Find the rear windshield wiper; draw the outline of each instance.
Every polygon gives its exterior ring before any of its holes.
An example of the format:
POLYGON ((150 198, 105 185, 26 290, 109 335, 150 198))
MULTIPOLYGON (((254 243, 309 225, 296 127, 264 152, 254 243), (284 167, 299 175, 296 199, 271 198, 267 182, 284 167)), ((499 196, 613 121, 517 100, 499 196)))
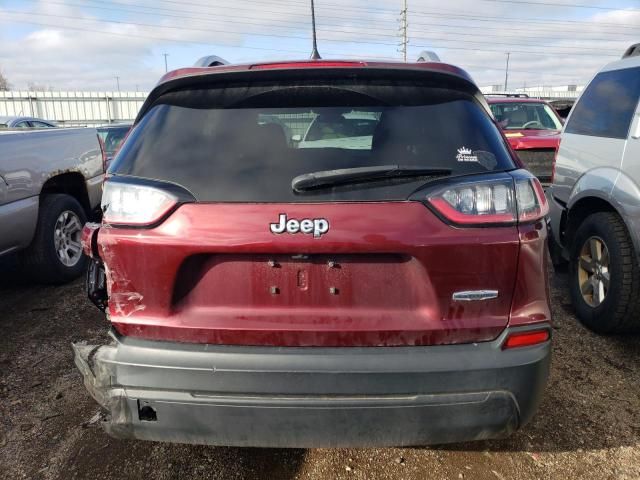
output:
POLYGON ((343 185, 377 181, 392 178, 407 178, 428 176, 447 175, 451 174, 451 169, 446 168, 422 166, 382 165, 380 166, 373 166, 320 171, 299 175, 293 179, 291 184, 293 191, 302 191, 325 188, 343 185))

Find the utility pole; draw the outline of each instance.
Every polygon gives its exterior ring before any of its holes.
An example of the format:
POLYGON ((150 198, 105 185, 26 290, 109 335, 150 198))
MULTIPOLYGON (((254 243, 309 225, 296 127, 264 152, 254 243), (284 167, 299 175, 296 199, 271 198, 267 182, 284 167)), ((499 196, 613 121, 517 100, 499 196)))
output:
POLYGON ((167 53, 163 53, 165 66, 165 72, 168 72, 168 67, 167 58, 169 54, 167 53))
POLYGON ((504 91, 507 92, 508 90, 508 76, 509 66, 510 52, 507 52, 506 55, 506 63, 505 76, 504 91))
POLYGON ((404 62, 407 62, 407 57, 408 35, 408 9, 407 0, 403 0, 403 9, 401 12, 401 28, 400 28, 402 36, 402 41, 400 45, 401 47, 401 51, 403 54, 403 58, 404 62))
POLYGON ((115 76, 117 87, 117 91, 120 92, 120 85, 119 81, 120 77, 119 76, 115 76))
POLYGON ((312 26, 312 48, 311 59, 315 60, 322 59, 320 55, 317 48, 316 28, 315 15, 315 11, 314 0, 311 0, 311 4, 312 26))

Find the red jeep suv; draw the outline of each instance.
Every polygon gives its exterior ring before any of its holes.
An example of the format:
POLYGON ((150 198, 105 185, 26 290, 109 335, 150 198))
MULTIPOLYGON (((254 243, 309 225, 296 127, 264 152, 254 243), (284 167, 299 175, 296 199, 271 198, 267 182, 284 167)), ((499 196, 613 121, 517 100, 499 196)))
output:
POLYGON ((184 69, 168 73, 149 95, 104 184, 102 224, 85 226, 82 243, 92 260, 87 283, 90 298, 105 311, 112 325, 110 345, 74 345, 76 363, 92 396, 105 408, 104 429, 115 437, 234 446, 298 447, 419 445, 483 439, 507 435, 531 419, 540 401, 550 364, 550 321, 545 254, 547 204, 540 183, 513 157, 481 93, 465 71, 440 63, 409 64, 325 60, 184 69), (319 126, 312 141, 302 139, 312 123, 319 126))

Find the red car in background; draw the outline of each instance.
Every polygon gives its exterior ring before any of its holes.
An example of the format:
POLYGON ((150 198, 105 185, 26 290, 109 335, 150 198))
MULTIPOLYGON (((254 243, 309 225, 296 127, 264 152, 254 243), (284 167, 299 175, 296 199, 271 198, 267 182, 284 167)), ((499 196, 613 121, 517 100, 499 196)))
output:
POLYGON ((544 184, 549 184, 551 181, 553 161, 560 141, 560 135, 563 123, 561 118, 551 106, 543 100, 530 98, 522 96, 488 96, 487 100, 498 123, 503 130, 511 146, 529 170, 544 184))

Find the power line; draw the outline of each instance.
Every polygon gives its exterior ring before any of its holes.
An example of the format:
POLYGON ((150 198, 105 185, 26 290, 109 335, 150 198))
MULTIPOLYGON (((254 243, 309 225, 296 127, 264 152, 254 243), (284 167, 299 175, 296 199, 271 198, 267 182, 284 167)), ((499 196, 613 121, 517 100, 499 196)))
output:
MULTIPOLYGON (((594 22, 573 20, 561 20, 545 19, 537 17, 530 17, 526 18, 518 17, 498 17, 462 14, 457 12, 445 11, 448 13, 430 13, 415 11, 412 15, 441 18, 442 17, 455 18, 459 18, 477 21, 494 22, 498 21, 502 22, 515 21, 525 25, 529 23, 540 24, 547 24, 562 25, 568 23, 578 25, 593 25, 594 22)), ((608 26, 618 28, 632 29, 637 30, 638 26, 627 24, 603 23, 598 23, 599 26, 608 26)))
MULTIPOLYGON (((69 6, 73 6, 110 11, 117 11, 135 13, 142 13, 155 16, 192 19, 200 22, 225 23, 244 25, 251 25, 266 26, 262 17, 258 23, 247 21, 256 19, 244 16, 243 21, 231 20, 220 20, 220 16, 187 10, 186 12, 196 13, 214 18, 210 19, 204 19, 190 15, 182 15, 167 13, 157 13, 158 11, 183 13, 186 11, 157 7, 151 7, 132 4, 128 3, 123 5, 144 9, 146 11, 133 10, 126 8, 110 7, 91 5, 82 5, 65 2, 58 2, 50 0, 46 3, 69 6), (153 11, 148 11, 149 8, 153 8, 153 11)), ((511 28, 501 25, 499 28, 473 25, 458 25, 444 24, 440 22, 436 23, 412 22, 416 26, 433 26, 449 28, 482 29, 484 37, 488 30, 499 31, 522 31, 522 28, 511 28)), ((396 38, 396 34, 382 34, 381 31, 394 32, 394 30, 380 28, 367 21, 362 27, 375 30, 373 33, 360 31, 356 32, 345 30, 338 30, 326 28, 321 28, 324 31, 343 33, 377 37, 384 36, 396 38)), ((281 26, 282 20, 269 18, 269 28, 289 29, 293 26, 300 25, 301 29, 307 27, 308 21, 303 23, 286 21, 281 26), (274 24, 271 22, 279 22, 274 24)), ((531 26, 527 29, 532 32, 545 32, 558 33, 558 28, 546 29, 538 27, 532 28, 531 26)), ((600 31, 598 35, 621 35, 635 37, 632 33, 600 31)), ((471 33, 458 33, 458 35, 475 35, 471 33)), ((572 33, 565 26, 564 33, 572 33)), ((345 18, 329 17, 324 17, 342 20, 345 18)), ((523 38, 539 39, 536 37, 519 37, 523 38)), ((429 38, 414 36, 414 38, 430 39, 429 38)), ((355 24, 353 28, 359 28, 360 24, 355 24)), ((94 2, 99 2, 99 0, 86 0, 94 2)), ((329 23, 328 27, 337 26, 329 23)), ((500 38, 507 37, 500 34, 500 38)), ((349 23, 355 23, 351 19, 349 23)), ((599 36, 596 40, 602 40, 599 36)), ((580 37, 584 40, 589 38, 580 37)), ((119 5, 124 4, 113 2, 119 5)))
POLYGON ((638 11, 638 9, 624 9, 612 7, 606 7, 589 5, 577 4, 555 3, 539 2, 520 0, 479 0, 486 2, 504 3, 511 4, 522 4, 538 6, 567 7, 573 8, 592 9, 612 11, 626 10, 629 11, 638 11))
MULTIPOLYGON (((185 28, 171 25, 163 25, 135 22, 128 22, 116 20, 88 19, 80 19, 72 16, 42 13, 35 13, 31 12, 26 14, 31 15, 93 22, 166 29, 185 31, 211 33, 210 29, 194 28, 183 29, 185 28)), ((547 55, 551 54, 572 55, 587 55, 592 56, 594 52, 598 53, 603 56, 617 57, 619 54, 607 53, 603 50, 596 50, 579 47, 565 46, 560 48, 575 50, 570 52, 557 50, 549 50, 542 52, 531 50, 514 50, 514 52, 536 55, 547 55)), ((420 37, 431 42, 452 42, 458 44, 462 44, 500 46, 520 46, 529 47, 529 45, 515 42, 506 43, 491 41, 487 42, 478 40, 452 40, 440 38, 426 38, 420 37)), ((354 40, 332 39, 324 39, 325 42, 340 43, 352 43, 370 45, 378 45, 393 46, 396 44, 387 42, 354 40)), ((273 38, 298 39, 307 39, 307 36, 288 35, 276 33, 271 34, 255 32, 251 32, 250 35, 273 38)), ((433 44, 436 48, 494 52, 501 50, 485 49, 478 49, 458 47, 447 47, 433 44)), ((242 31, 224 30, 217 29, 216 33, 244 35, 242 31)), ((4 10, 5 13, 16 15, 26 15, 23 11, 4 10)), ((539 47, 544 47, 557 48, 557 47, 546 45, 536 45, 539 47)))
MULTIPOLYGON (((121 33, 92 29, 94 28, 87 28, 64 26, 43 22, 39 22, 23 20, 16 20, 15 23, 34 25, 47 27, 58 28, 65 30, 80 31, 121 37, 171 41, 179 43, 210 45, 209 42, 196 41, 154 36, 121 33)), ((286 53, 307 53, 303 50, 300 50, 267 48, 251 46, 238 46, 233 48, 250 50, 267 51, 286 53)), ((371 59, 371 56, 365 56, 350 54, 346 54, 343 52, 324 52, 330 55, 340 55, 347 58, 362 58, 371 59)), ((487 66, 469 65, 462 65, 466 69, 472 69, 500 71, 502 68, 495 68, 487 66)), ((509 69, 514 72, 530 74, 540 74, 540 72, 516 69, 509 69)), ((546 72, 542 76, 553 76, 565 78, 570 76, 546 72)), ((398 60, 397 58, 386 56, 375 56, 375 58, 386 60, 398 60)))
MULTIPOLYGON (((92 28, 85 28, 68 26, 50 23, 18 19, 13 21, 14 23, 23 24, 35 25, 68 30, 82 31, 122 37, 148 39, 190 44, 211 45, 215 42, 207 42, 199 40, 186 40, 178 38, 173 38, 114 32, 102 30, 96 30, 92 28)), ((307 51, 278 48, 271 48, 239 45, 232 48, 287 53, 308 53, 307 51)), ((351 54, 343 52, 324 52, 330 55, 339 55, 349 58, 364 58, 369 59, 373 58, 392 60, 399 60, 395 57, 373 55, 364 56, 356 54, 351 54)))
MULTIPOLYGON (((581 4, 554 3, 546 2, 538 2, 523 0, 481 0, 479 1, 513 4, 526 4, 534 6, 543 6, 564 7, 602 10, 611 11, 619 11, 623 10, 630 11, 638 11, 638 9, 621 8, 597 6, 581 4)), ((297 6, 301 8, 308 6, 307 2, 299 1, 291 1, 281 2, 273 0, 269 1, 257 0, 251 0, 252 4, 268 5, 278 7, 289 8, 297 6)), ((348 6, 338 3, 329 3, 323 2, 322 7, 329 7, 335 11, 338 6, 342 11, 351 10, 360 10, 362 7, 354 6, 348 6)), ((189 1, 179 2, 164 0, 155 0, 166 3, 180 3, 184 5, 188 5, 204 7, 210 7, 211 5, 207 3, 189 1)), ((366 9, 373 12, 380 12, 393 14, 396 12, 391 9, 377 8, 366 5, 366 9)))
MULTIPOLYGON (((363 11, 374 12, 382 12, 387 15, 392 16, 396 14, 394 10, 369 7, 362 8, 356 7, 347 7, 341 4, 322 4, 323 7, 330 7, 331 11, 350 11, 354 13, 362 13, 363 11)), ((559 23, 565 22, 577 24, 590 24, 593 22, 576 20, 550 20, 538 17, 519 18, 513 17, 494 17, 486 16, 483 18, 493 18, 498 21, 510 20, 514 20, 526 23, 531 21, 535 21, 559 23)), ((256 0, 251 0, 252 5, 256 3, 267 5, 277 8, 285 8, 287 12, 279 11, 275 12, 271 11, 262 10, 263 12, 276 13, 282 14, 291 12, 291 5, 287 4, 279 4, 273 1, 267 2, 256 0)), ((447 16, 453 14, 460 14, 463 12, 457 11, 439 9, 436 11, 429 12, 417 11, 412 11, 412 14, 420 15, 431 14, 429 15, 447 16)), ((196 2, 190 2, 178 0, 155 0, 164 3, 183 5, 191 5, 211 8, 211 5, 204 4, 196 2)), ((628 24, 606 23, 599 24, 615 27, 626 26, 629 28, 637 28, 637 26, 628 24)), ((518 0, 501 0, 507 2, 518 3, 518 0)), ((236 1, 234 1, 233 9, 239 8, 236 1)), ((615 11, 623 11, 623 9, 611 9, 615 11)), ((482 0, 485 1, 499 1, 497 0, 482 0)), ((307 5, 303 3, 299 5, 307 5)), ((252 11, 256 11, 253 7, 252 11)))
MULTIPOLYGON (((213 23, 228 23, 242 25, 253 25, 290 30, 291 26, 299 25, 306 30, 308 22, 301 23, 295 22, 287 22, 283 25, 278 24, 272 25, 273 24, 266 25, 263 21, 255 22, 250 22, 245 18, 241 21, 233 20, 229 19, 221 20, 219 16, 213 16, 213 19, 204 19, 190 15, 184 15, 165 13, 158 13, 155 11, 160 10, 170 12, 180 12, 179 10, 160 8, 156 8, 152 11, 146 11, 142 12, 126 8, 110 7, 90 5, 82 5, 65 2, 59 2, 50 0, 46 3, 62 5, 82 7, 101 10, 118 12, 143 13, 154 16, 176 18, 182 18, 195 20, 200 22, 213 23)), ((391 37, 396 38, 396 31, 392 29, 385 29, 375 26, 374 28, 375 32, 369 32, 330 29, 325 27, 321 29, 326 32, 330 32, 350 34, 361 36, 384 37, 391 37), (394 32, 391 34, 384 34, 383 32, 394 32)), ((449 28, 482 29, 485 37, 488 30, 499 31, 522 31, 522 29, 505 27, 495 28, 483 26, 456 25, 437 23, 424 23, 412 22, 413 25, 420 26, 436 26, 449 28)), ((619 35, 636 36, 633 34, 600 32, 600 35, 619 35)), ((465 32, 456 32, 455 35, 468 36, 476 36, 477 34, 465 32)), ((539 37, 514 36, 517 38, 539 40, 539 37)), ((413 38, 421 39, 429 39, 429 37, 422 37, 414 35, 413 38)), ((372 24, 368 23, 362 27, 371 28, 372 24)), ((546 30, 547 31, 557 33, 558 29, 546 30)), ((136 8, 148 8, 130 4, 136 8)), ((507 38, 510 36, 500 35, 499 38, 507 38)), ((602 40, 601 36, 592 40, 602 40)), ((544 30, 530 30, 536 32, 540 32, 544 30)), ((581 37, 581 39, 593 39, 591 38, 581 37)), ((441 32, 445 34, 452 34, 449 32, 441 32)), ((101 0, 87 0, 96 2, 101 0)), ((327 25, 327 27, 335 26, 337 25, 327 25)))
MULTIPOLYGON (((502 32, 507 31, 511 31, 522 32, 523 28, 503 26, 498 27, 471 25, 458 25, 444 24, 440 22, 436 23, 421 23, 412 21, 412 26, 427 26, 446 27, 483 30, 482 31, 483 36, 486 31, 498 31, 502 32)), ((586 37, 582 36, 584 29, 578 31, 563 29, 563 32, 567 34, 576 33, 581 33, 580 39, 597 40, 603 40, 602 35, 611 35, 633 37, 634 39, 638 36, 633 33, 615 32, 596 32, 599 36, 595 38, 586 37)), ((547 32, 559 34, 559 33, 557 28, 549 28, 547 29, 535 26, 527 26, 526 30, 530 33, 543 33, 547 32)), ((517 35, 514 37, 523 38, 539 39, 540 37, 528 37, 517 35)), ((468 35, 479 35, 476 33, 471 33, 468 35)), ((547 38, 551 38, 546 35, 544 36, 547 38)))
MULTIPOLYGON (((540 71, 533 71, 517 69, 514 69, 510 67, 509 70, 511 72, 531 74, 537 75, 548 76, 553 76, 565 78, 574 78, 573 76, 548 72, 541 73, 540 71)), ((465 64, 464 67, 466 69, 472 69, 494 71, 504 71, 504 67, 498 67, 494 68, 486 66, 472 65, 465 64)))
MULTIPOLYGON (((251 7, 247 8, 238 5, 238 0, 226 0, 234 3, 227 8, 256 13, 255 3, 267 5, 273 8, 283 8, 286 10, 260 10, 260 13, 270 13, 281 15, 284 13, 297 13, 301 15, 307 15, 307 3, 299 3, 297 7, 289 4, 281 4, 271 1, 266 2, 257 0, 251 0, 251 7), (304 10, 295 10, 295 8, 304 8, 304 10)), ((485 16, 477 18, 493 19, 494 21, 504 23, 505 20, 514 20, 525 24, 530 22, 545 23, 560 23, 567 22, 575 24, 580 24, 589 25, 593 23, 588 21, 568 20, 552 20, 536 17, 521 18, 513 17, 498 17, 485 16)), ((374 8, 367 6, 366 8, 352 7, 347 7, 343 5, 334 3, 330 4, 322 4, 323 7, 330 7, 331 11, 343 11, 361 15, 363 11, 370 12, 381 12, 391 17, 395 16, 396 12, 394 10, 374 8)), ((416 15, 446 17, 461 15, 460 11, 445 10, 440 9, 432 12, 418 11, 413 11, 412 14, 416 15)), ((205 4, 197 2, 191 2, 179 0, 155 0, 158 2, 177 5, 183 8, 185 4, 209 9, 213 7, 209 4, 205 4)), ((600 23, 599 25, 621 28, 619 27, 636 29, 636 25, 612 23, 600 23)), ((191 13, 206 14, 206 12, 190 11, 191 13)), ((337 19, 344 20, 344 17, 327 17, 337 19)), ((216 6, 220 6, 218 1, 216 6)), ((124 5, 120 1, 119 4, 124 5)))
MULTIPOLYGON (((422 49, 428 49, 435 48, 445 50, 457 50, 477 52, 489 52, 504 53, 504 50, 494 49, 485 49, 465 47, 448 47, 433 43, 429 45, 412 45, 417 48, 422 49)), ((543 52, 537 51, 519 50, 511 49, 511 53, 519 53, 527 55, 542 56, 547 57, 550 55, 567 55, 588 56, 593 57, 591 53, 571 52, 547 51, 543 52)), ((599 54, 600 56, 609 57, 619 57, 619 54, 599 54)), ((471 42, 453 41, 456 43, 480 43, 478 42, 471 42)), ((487 44, 497 44, 492 42, 481 42, 487 44)), ((504 45, 514 45, 512 44, 501 44, 504 45)))

